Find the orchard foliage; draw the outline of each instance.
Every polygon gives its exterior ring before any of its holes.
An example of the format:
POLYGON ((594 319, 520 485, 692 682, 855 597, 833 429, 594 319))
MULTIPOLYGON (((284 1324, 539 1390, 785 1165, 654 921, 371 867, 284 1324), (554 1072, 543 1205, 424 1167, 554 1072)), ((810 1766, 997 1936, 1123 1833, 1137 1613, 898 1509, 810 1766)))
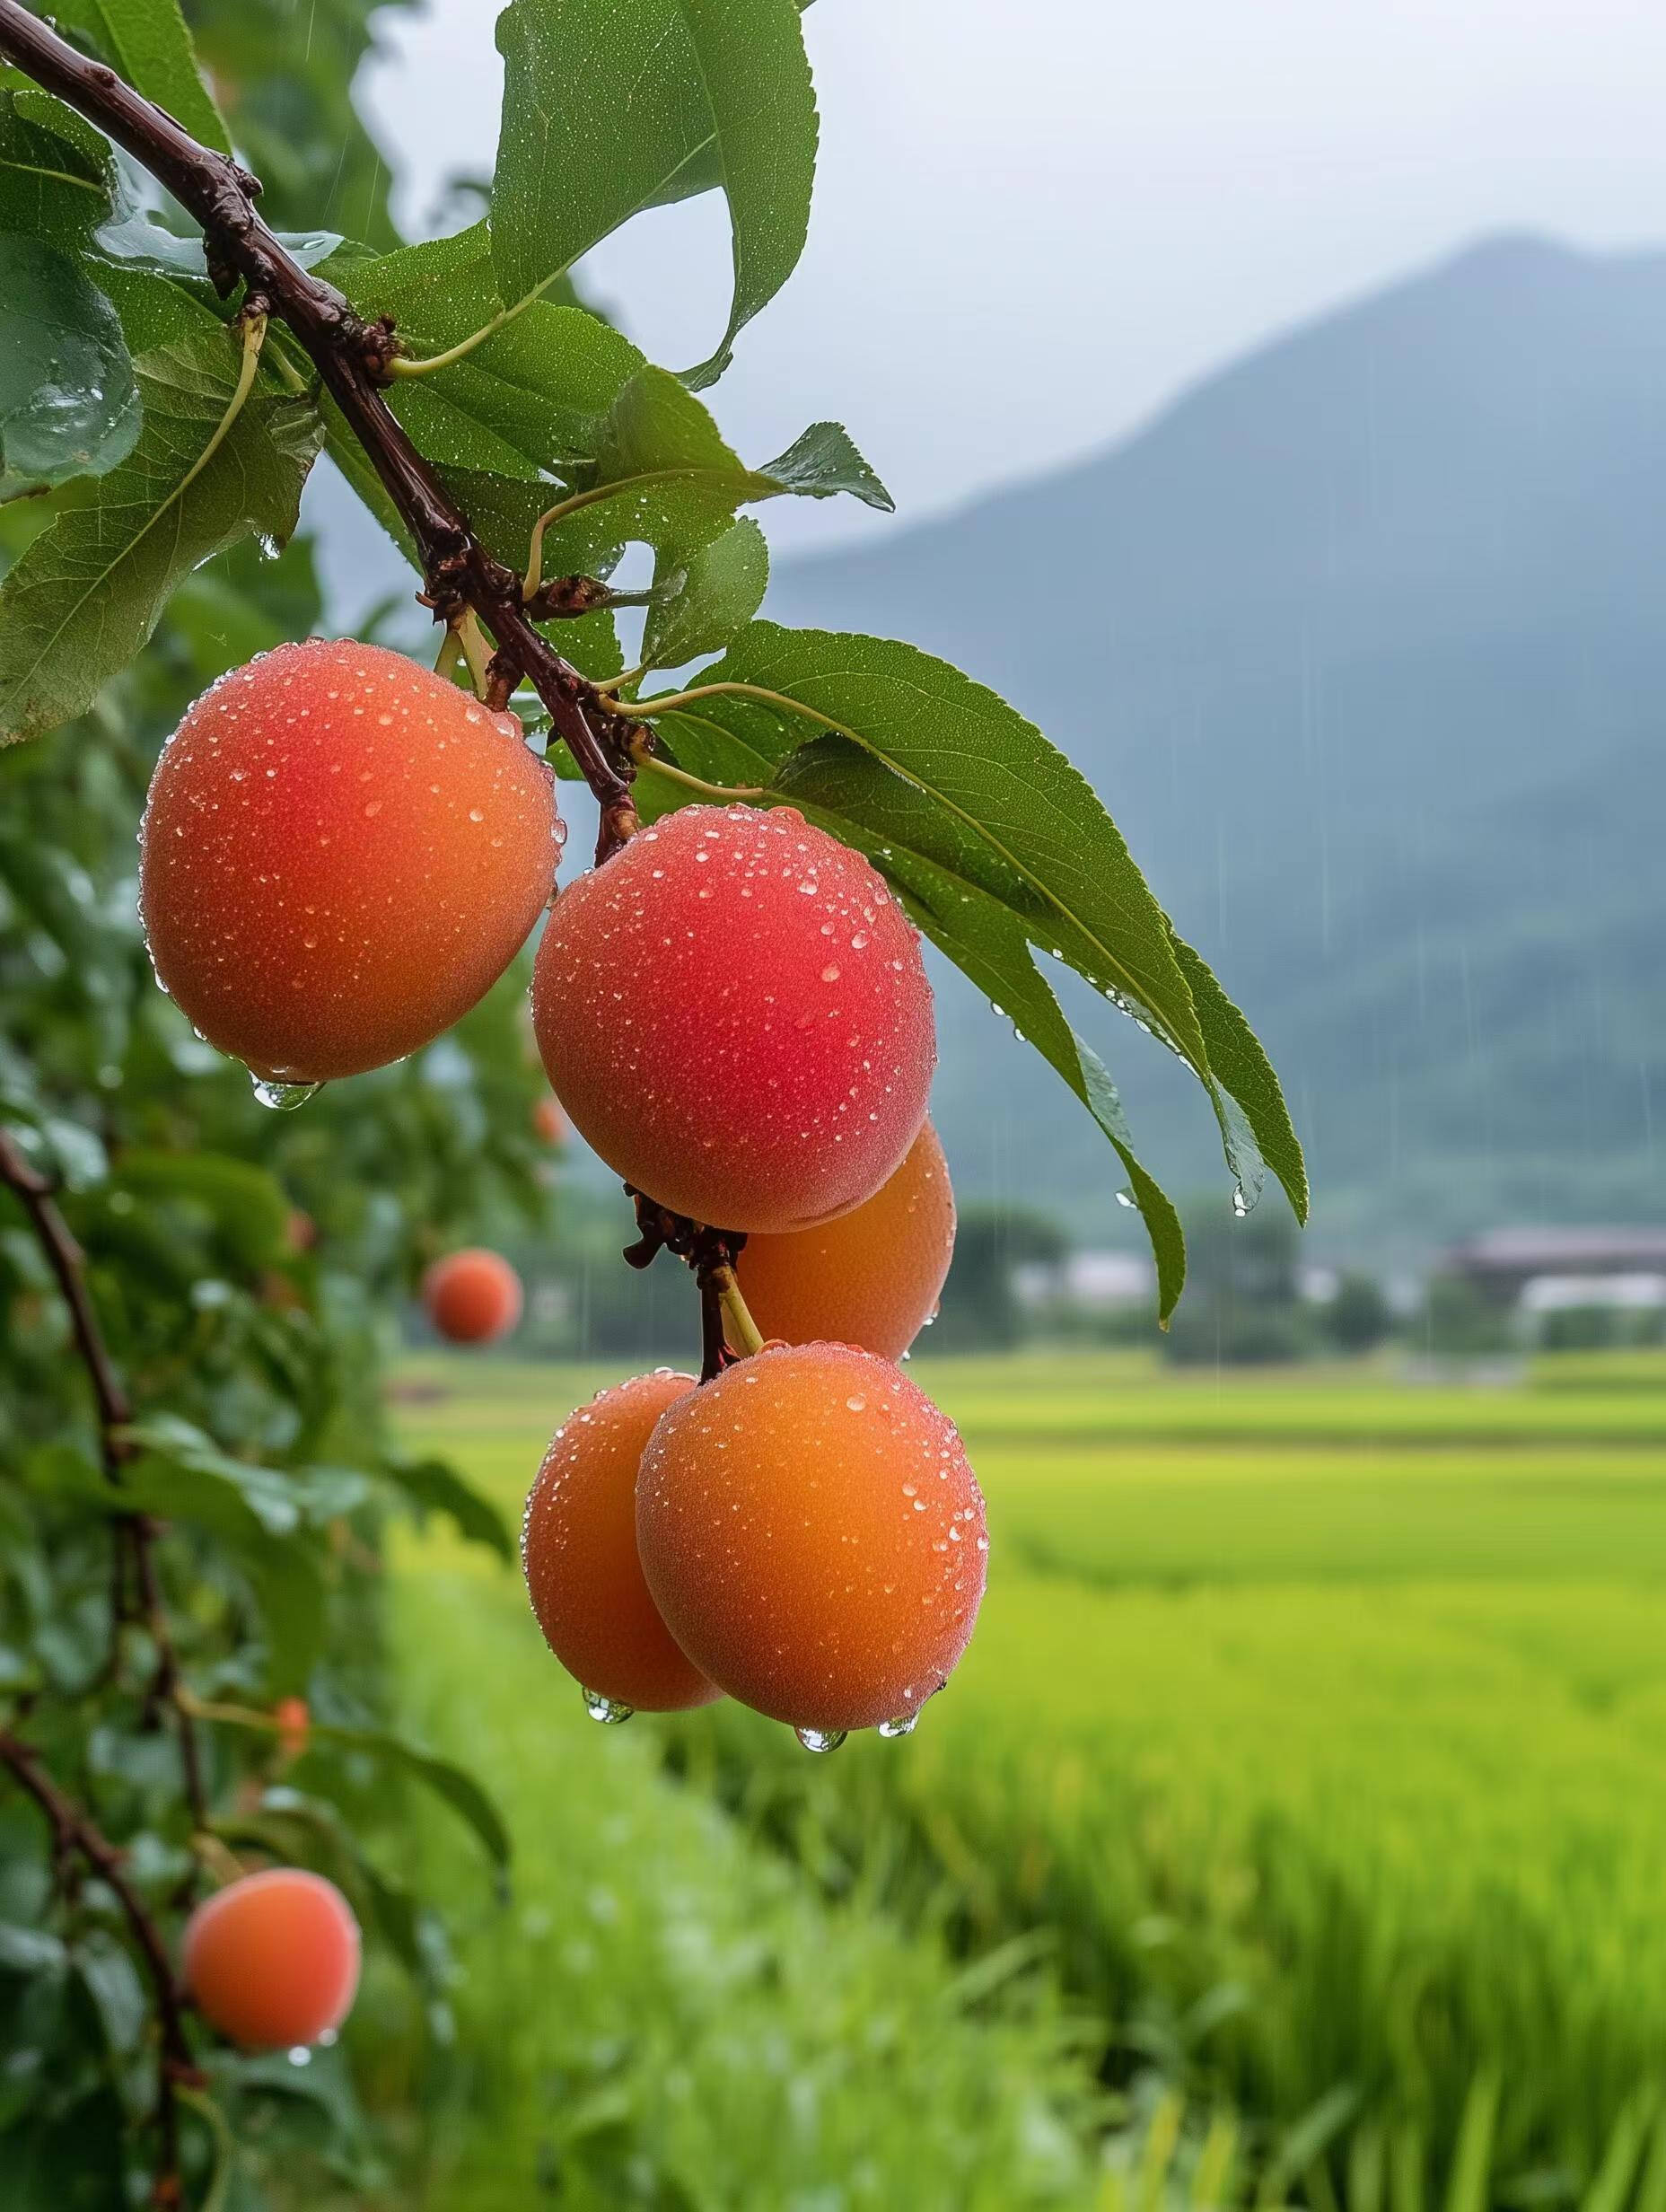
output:
MULTIPOLYGON (((964 1647, 984 1585, 983 1504, 952 1427, 889 1363, 935 1296, 953 1213, 946 1180, 909 1198, 935 1043, 917 929, 1005 1013, 1103 1128, 1153 1245, 1164 1321, 1185 1278, 1179 1219, 1137 1159, 1109 1074, 1061 1012, 1045 962, 1068 968, 1190 1066, 1216 1112, 1241 1211, 1270 1170, 1304 1213, 1302 1159, 1275 1077, 1244 1019, 1157 904, 1097 795, 1036 727, 982 686, 904 642, 784 628, 760 618, 768 556, 753 509, 784 497, 891 502, 843 426, 816 421, 773 460, 741 456, 698 396, 796 266, 807 232, 818 121, 795 0, 513 0, 497 22, 504 109, 484 215, 451 236, 399 244, 346 89, 367 34, 360 0, 295 15, 271 1, 75 0, 54 34, 17 0, 0 7, 0 1284, 5 1611, 1 1995, 13 2059, 0 2094, 0 2144, 30 2202, 114 2204, 145 2172, 157 2204, 280 2196, 307 2144, 352 2188, 368 2169, 338 2059, 296 2067, 246 2046, 334 2032, 366 1933, 444 2031, 443 1937, 374 1841, 390 1784, 431 1791, 503 1862, 502 1823, 475 1782, 380 1728, 373 1595, 381 1519, 403 1505, 506 1554, 497 1517, 446 1468, 388 1452, 374 1396, 377 1322, 490 1203, 533 1207, 547 1146, 512 962, 554 884, 557 775, 583 777, 601 805, 597 869, 565 892, 539 947, 532 1020, 560 1105, 635 1190, 640 1266, 666 1246, 700 1278, 703 1382, 631 1385, 553 1444, 529 1514, 526 1563, 540 1623, 605 1708, 740 1696, 827 1749, 847 1726, 905 1734, 964 1647), (581 303, 574 265, 640 210, 717 190, 727 205, 733 275, 698 364, 667 370, 581 303), (434 674, 365 646, 298 644, 322 619, 296 522, 308 474, 324 452, 409 558, 440 633, 434 674), (799 1239, 866 1212, 907 1264, 893 1296, 848 1304, 857 1343, 764 1347, 735 1274, 748 1233, 799 1239), (276 1989, 292 1910, 319 1921, 294 1953, 319 1971, 276 1989), (627 549, 644 548, 652 583, 618 586, 627 549), (324 1080, 302 1115, 265 1111, 324 1080)), ((513 1296, 474 1251, 426 1276, 435 1325, 477 1342, 513 1323, 513 1296)))

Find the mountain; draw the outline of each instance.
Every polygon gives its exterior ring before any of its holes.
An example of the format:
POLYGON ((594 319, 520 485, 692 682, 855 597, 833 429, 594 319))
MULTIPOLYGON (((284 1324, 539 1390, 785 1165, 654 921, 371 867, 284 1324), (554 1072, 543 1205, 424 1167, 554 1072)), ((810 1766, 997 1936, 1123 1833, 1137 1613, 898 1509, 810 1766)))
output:
MULTIPOLYGON (((946 520, 777 570, 767 610, 782 621, 906 636, 995 686, 1037 722, 1092 777, 1179 927, 1210 960, 1269 1045, 1311 1153, 1318 1251, 1413 1253, 1442 1235, 1511 1221, 1662 1220, 1666 1209, 1666 252, 1600 258, 1515 237, 1492 242, 1298 330, 1203 382, 1129 441, 1064 473, 988 498, 946 520)), ((1098 1229, 1115 1218, 1116 1162, 1063 1088, 967 989, 946 990, 936 1107, 963 1190, 1033 1198, 1098 1229)), ((1209 1180, 1212 1123, 1157 1049, 1081 991, 1071 1007, 1119 1082, 1148 1163, 1182 1194, 1209 1180)))

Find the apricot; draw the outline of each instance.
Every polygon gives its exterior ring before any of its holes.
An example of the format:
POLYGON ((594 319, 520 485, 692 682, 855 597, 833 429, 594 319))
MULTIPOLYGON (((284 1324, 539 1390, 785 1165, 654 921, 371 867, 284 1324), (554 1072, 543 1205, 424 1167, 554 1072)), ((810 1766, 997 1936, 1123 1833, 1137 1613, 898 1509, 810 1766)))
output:
POLYGON ((566 1119, 558 1103, 553 1096, 546 1096, 535 1102, 532 1110, 531 1124, 535 1135, 551 1147, 558 1149, 565 1146, 568 1133, 566 1119))
POLYGON ((529 1494, 522 1529, 522 1561, 534 1613, 554 1654, 580 1683, 599 1718, 623 1717, 624 1710, 674 1711, 706 1704, 720 1694, 681 1652, 664 1624, 644 1582, 636 1539, 636 1489, 642 1453, 662 1413, 696 1387, 692 1377, 662 1369, 603 1391, 561 1426, 552 1441, 529 1494))
POLYGON ((282 2049, 311 2045, 337 2030, 351 2007, 359 1978, 361 1950, 358 1925, 344 1896, 332 1882, 303 1869, 273 1868, 235 1880, 197 1908, 186 1927, 181 1954, 185 1980, 199 2009, 214 2026, 245 2049, 282 2049))
POLYGON ((550 897, 561 838, 552 772, 526 749, 515 716, 489 713, 446 680, 382 647, 313 639, 279 647, 223 678, 191 707, 156 764, 141 830, 140 907, 157 979, 204 1037, 270 1084, 300 1084, 353 1075, 398 1059, 431 1041, 470 1008, 505 969, 550 897))
POLYGON ((668 1208, 723 1229, 779 1233, 832 1218, 867 1199, 899 1165, 922 1125, 935 1053, 932 996, 914 930, 870 864, 795 813, 736 807, 690 806, 642 833, 558 898, 539 949, 531 993, 535 1029, 549 1083, 575 1128, 620 1176, 668 1208))
POLYGON ((498 1253, 481 1248, 467 1248, 443 1257, 426 1270, 422 1284, 423 1304, 437 1332, 455 1344, 481 1344, 497 1340, 513 1330, 521 1316, 523 1301, 521 1281, 514 1268, 498 1253))
POLYGON ((821 1737, 864 1726, 908 1725, 951 1672, 969 1637, 986 1584, 985 1505, 957 1431, 930 1400, 890 1364, 854 1347, 820 1343, 758 1353, 669 1407, 644 1453, 636 1501, 638 1545, 646 1583, 676 1643, 718 1688, 767 1716, 821 1737))
POLYGON ((928 1119, 899 1168, 870 1199, 831 1222, 785 1234, 750 1237, 735 1265, 741 1292, 763 1336, 793 1343, 828 1341, 855 1345, 890 1360, 900 1358, 936 1308, 951 1260, 956 1216, 947 1164, 937 1133, 928 1119))
POLYGON ((273 1708, 273 1717, 276 1724, 278 1752, 284 1760, 292 1761, 301 1757, 307 1749, 310 1734, 310 1711, 306 1700, 297 1696, 286 1696, 277 1700, 273 1708))

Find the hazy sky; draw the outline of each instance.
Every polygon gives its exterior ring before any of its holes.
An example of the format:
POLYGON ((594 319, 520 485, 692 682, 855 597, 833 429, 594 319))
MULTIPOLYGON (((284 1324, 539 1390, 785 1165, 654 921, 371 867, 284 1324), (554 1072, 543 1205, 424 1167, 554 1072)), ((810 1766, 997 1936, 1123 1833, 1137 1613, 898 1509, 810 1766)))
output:
MULTIPOLYGON (((748 458, 767 459, 816 415, 844 419, 914 517, 1104 443, 1197 375, 1267 333, 1492 231, 1532 227, 1595 248, 1666 242, 1666 10, 1653 0, 820 0, 805 19, 822 112, 821 161, 808 253, 785 293, 748 331, 712 403, 748 458)), ((421 160, 403 202, 408 221, 424 220, 447 172, 486 168, 495 144, 499 82, 488 0, 433 0, 425 15, 383 17, 387 52, 366 87, 387 138, 421 160)), ((676 367, 709 352, 726 310, 728 241, 717 198, 642 218, 592 257, 589 280, 651 354, 676 367)), ((776 540, 814 541, 872 525, 864 510, 781 502, 768 519, 776 540)))

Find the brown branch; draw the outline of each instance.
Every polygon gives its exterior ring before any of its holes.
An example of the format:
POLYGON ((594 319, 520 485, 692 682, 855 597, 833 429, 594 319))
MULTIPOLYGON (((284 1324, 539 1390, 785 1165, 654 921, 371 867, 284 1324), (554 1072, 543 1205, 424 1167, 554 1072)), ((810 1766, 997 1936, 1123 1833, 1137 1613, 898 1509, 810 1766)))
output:
POLYGON ((114 1482, 127 1452, 121 1434, 132 1418, 132 1409, 104 1346, 86 1287, 81 1251, 57 1206, 53 1180, 32 1166, 11 1135, 0 1128, 0 1183, 10 1189, 22 1205, 69 1311, 77 1351, 92 1386, 98 1416, 101 1457, 106 1473, 114 1482))
POLYGON ((90 121, 146 168, 200 225, 210 271, 223 294, 240 281, 288 327, 314 364, 327 392, 367 457, 415 543, 424 569, 427 600, 442 620, 465 604, 488 627, 498 650, 538 694, 601 808, 599 860, 632 835, 636 824, 622 724, 599 693, 537 630, 522 598, 521 580, 482 546, 468 519, 399 426, 380 388, 395 344, 390 322, 365 323, 338 289, 297 266, 255 210, 259 181, 235 161, 195 141, 171 117, 128 86, 114 71, 81 55, 16 0, 0 0, 0 54, 90 121))
POLYGON ((179 2155, 178 2088, 182 2085, 203 2085, 184 2025, 185 1999, 174 1975, 168 1950, 154 1919, 126 1874, 122 1854, 51 1780, 33 1747, 10 1732, 0 1730, 0 1762, 44 1813, 50 1825, 55 1855, 78 1854, 114 1894, 126 1918, 153 1986, 162 2039, 156 2120, 162 2141, 152 2199, 156 2206, 178 2207, 184 2200, 179 2155))
MULTIPOLYGON (((0 1128, 0 1185, 10 1189, 22 1207, 67 1308, 77 1352, 90 1383, 96 1409, 101 1465, 112 1488, 120 1489, 123 1466, 133 1452, 126 1433, 133 1417, 131 1404, 106 1347, 86 1284, 83 1256, 57 1204, 53 1180, 32 1165, 11 1134, 0 1128)), ((131 1544, 146 1626, 158 1655, 147 1710, 171 1709, 178 1730, 185 1795, 195 1830, 207 1825, 208 1807, 195 1725, 179 1698, 180 1672, 153 1551, 160 1527, 147 1515, 122 1516, 114 1532, 116 1553, 112 1580, 112 1646, 120 1633, 121 1544, 131 1544)))

